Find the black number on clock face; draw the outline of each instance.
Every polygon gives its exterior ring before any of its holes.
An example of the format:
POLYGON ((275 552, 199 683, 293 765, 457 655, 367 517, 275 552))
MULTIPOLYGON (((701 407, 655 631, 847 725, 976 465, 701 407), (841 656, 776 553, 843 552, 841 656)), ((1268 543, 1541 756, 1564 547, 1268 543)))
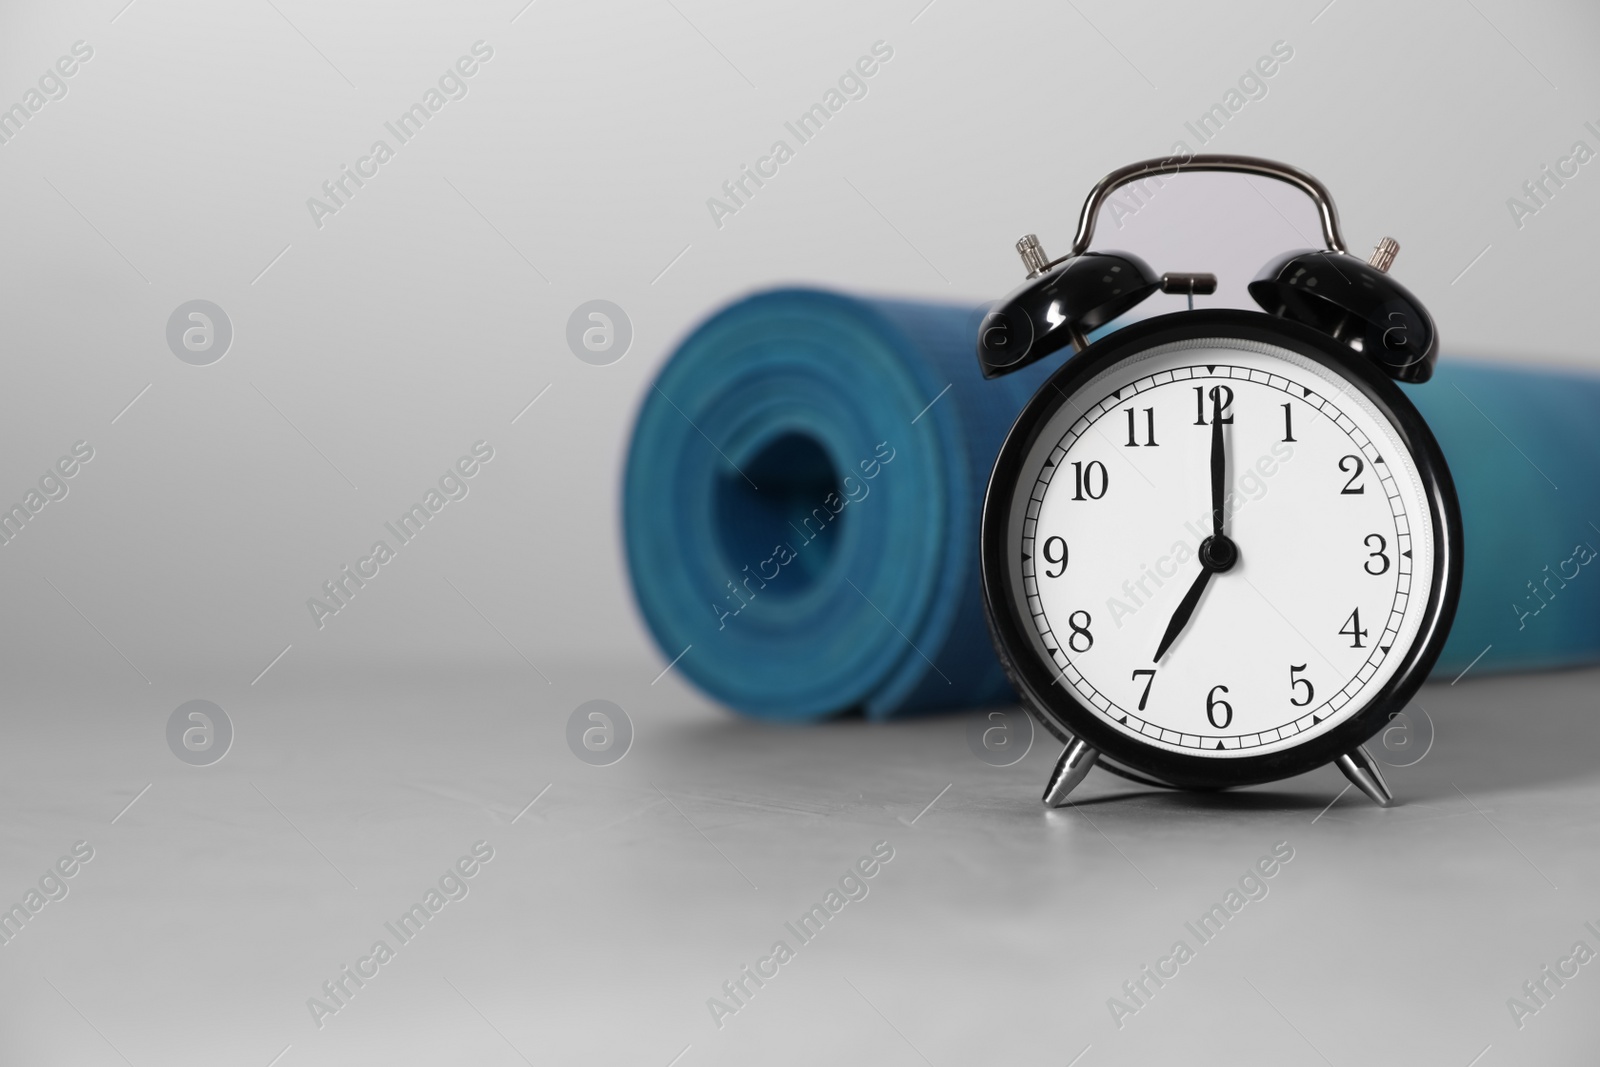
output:
POLYGON ((1314 698, 1315 690, 1313 684, 1307 679, 1294 677, 1299 673, 1306 670, 1306 664, 1290 666, 1290 690, 1298 690, 1299 686, 1304 686, 1304 699, 1291 698, 1290 702, 1292 706, 1301 707, 1309 706, 1314 698))
POLYGON ((1285 432, 1281 443, 1294 443, 1298 440, 1293 436, 1293 430, 1292 409, 1291 404, 1286 402, 1281 405, 1284 411, 1285 432))
POLYGON ((1104 464, 1098 461, 1090 461, 1087 465, 1081 462, 1074 462, 1075 482, 1075 491, 1074 500, 1092 499, 1097 500, 1104 496, 1108 487, 1108 474, 1104 464), (1095 487, 1098 476, 1098 492, 1095 487))
MULTIPOLYGON (((1156 447, 1159 443, 1155 440, 1154 425, 1154 408, 1144 408, 1146 428, 1144 447, 1156 447)), ((1126 408, 1125 412, 1128 422, 1128 439, 1126 447, 1140 447, 1136 437, 1135 414, 1134 408, 1126 408)))
POLYGON ((1352 638, 1351 648, 1364 648, 1363 639, 1368 635, 1369 631, 1361 627, 1360 620, 1359 608, 1355 608, 1352 612, 1338 633, 1352 638))
POLYGON ((1228 701, 1217 698, 1216 693, 1229 693, 1229 688, 1225 685, 1218 685, 1213 687, 1207 697, 1206 706, 1206 715, 1208 720, 1214 728, 1225 729, 1231 724, 1233 716, 1233 708, 1228 701), (1217 721, 1220 714, 1221 722, 1217 721))
POLYGON ((1130 680, 1137 680, 1141 675, 1145 676, 1145 684, 1136 710, 1145 711, 1154 677, 1156 673, 1156 669, 1134 669, 1130 680))
POLYGON ((1231 424, 1234 420, 1230 410, 1234 400, 1234 393, 1231 387, 1224 385, 1211 387, 1208 394, 1201 386, 1195 386, 1197 417, 1195 425, 1200 426, 1208 425, 1206 415, 1208 407, 1206 400, 1208 396, 1211 401, 1210 407, 1220 409, 1220 421, 1224 424, 1231 424))
POLYGON ((1079 609, 1069 616, 1068 622, 1072 632, 1068 640, 1069 647, 1074 651, 1080 653, 1086 652, 1093 646, 1094 640, 1093 636, 1089 629, 1092 619, 1088 611, 1079 609), (1080 636, 1083 640, 1082 647, 1078 644, 1080 636), (1083 622, 1077 621, 1081 615, 1083 622))
POLYGON ((1364 494, 1365 486, 1356 486, 1356 482, 1363 472, 1365 464, 1359 456, 1353 455, 1345 455, 1339 461, 1338 465, 1341 472, 1350 473, 1350 477, 1343 489, 1341 489, 1341 495, 1351 495, 1364 494))
POLYGON ((1382 575, 1390 569, 1391 561, 1385 551, 1387 544, 1386 540, 1381 534, 1371 533, 1364 538, 1363 544, 1370 548, 1373 541, 1377 541, 1377 548, 1370 552, 1368 560, 1363 564, 1363 569, 1369 574, 1375 576, 1382 575), (1375 561, 1378 565, 1374 570, 1375 561))
POLYGON ((1045 570, 1046 577, 1055 578, 1061 577, 1065 572, 1068 560, 1068 548, 1064 539, 1059 536, 1053 536, 1046 539, 1043 546, 1043 555, 1047 563, 1059 565, 1059 569, 1053 572, 1045 570), (1052 555, 1052 545, 1059 546, 1056 553, 1052 555))

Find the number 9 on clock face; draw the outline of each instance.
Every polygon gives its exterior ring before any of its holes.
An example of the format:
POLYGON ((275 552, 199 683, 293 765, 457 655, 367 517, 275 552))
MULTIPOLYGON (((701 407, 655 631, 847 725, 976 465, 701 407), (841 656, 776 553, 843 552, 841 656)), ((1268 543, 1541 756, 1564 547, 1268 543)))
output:
POLYGON ((1437 652, 1438 618, 1449 539, 1437 447, 1399 392, 1339 345, 1244 314, 1192 313, 1182 325, 1141 324, 1115 334, 1087 363, 1065 366, 1022 415, 997 464, 984 519, 985 590, 1002 655, 1029 704, 1059 735, 1083 737, 1107 755, 1185 784, 1230 784, 1281 777, 1301 761, 1307 769, 1364 740, 1372 713, 1417 685, 1437 652))

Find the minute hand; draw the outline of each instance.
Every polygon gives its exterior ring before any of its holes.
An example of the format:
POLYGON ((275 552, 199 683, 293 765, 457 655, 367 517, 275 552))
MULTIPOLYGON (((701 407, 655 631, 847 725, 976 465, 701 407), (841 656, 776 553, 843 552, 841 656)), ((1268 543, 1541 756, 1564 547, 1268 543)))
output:
POLYGON ((1212 435, 1210 464, 1213 534, 1220 537, 1224 534, 1224 500, 1227 477, 1226 456, 1223 437, 1220 396, 1220 389, 1214 386, 1212 391, 1213 407, 1212 435))

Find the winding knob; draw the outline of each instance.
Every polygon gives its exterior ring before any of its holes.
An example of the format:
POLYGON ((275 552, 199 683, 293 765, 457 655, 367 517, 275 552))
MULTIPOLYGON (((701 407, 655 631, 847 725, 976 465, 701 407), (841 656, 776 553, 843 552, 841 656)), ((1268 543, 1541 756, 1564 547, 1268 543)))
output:
POLYGON ((1379 242, 1369 258, 1369 265, 1386 274, 1397 255, 1400 248, 1399 244, 1395 239, 1385 236, 1379 242))
POLYGON ((1037 236, 1033 234, 1026 234, 1016 242, 1016 248, 1028 272, 1027 277, 1032 278, 1043 272, 1049 261, 1037 236))

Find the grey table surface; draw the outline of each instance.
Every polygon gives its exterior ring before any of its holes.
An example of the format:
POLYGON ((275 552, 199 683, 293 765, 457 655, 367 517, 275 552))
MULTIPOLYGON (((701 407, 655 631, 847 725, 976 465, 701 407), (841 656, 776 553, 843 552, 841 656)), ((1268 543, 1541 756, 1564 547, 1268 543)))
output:
POLYGON ((1044 811, 1037 798, 1059 746, 1042 734, 1016 766, 989 767, 967 748, 968 715, 886 724, 846 720, 803 729, 738 720, 650 664, 545 666, 550 684, 519 663, 396 666, 317 677, 286 671, 254 688, 221 682, 215 694, 237 732, 228 756, 208 767, 181 764, 162 733, 171 710, 194 693, 130 693, 67 678, 50 691, 17 695, 1 761, 7 818, 0 844, 0 905, 21 901, 58 858, 86 840, 94 854, 0 951, 0 1062, 7 1064, 645 1064, 1221 1064, 1572 1064, 1600 1062, 1600 965, 1570 962, 1576 942, 1600 951, 1600 835, 1600 671, 1434 683, 1420 694, 1437 736, 1421 763, 1388 772, 1400 805, 1380 811, 1329 768, 1275 785, 1210 796, 1153 792, 1096 771, 1067 809, 1044 811), (601 768, 578 761, 565 741, 569 713, 598 696, 628 709, 635 735, 625 759, 601 768), (408 941, 389 930, 476 843, 494 851, 408 941), (788 929, 875 848, 894 852, 808 942, 788 929), (1202 943, 1191 928, 1273 849, 1293 853, 1216 934, 1202 943), (723 990, 748 965, 777 972, 736 1002, 723 990), (1150 965, 1171 975, 1136 1001, 1123 989, 1150 965), (1551 995, 1540 1005, 1522 987, 1542 978, 1551 995), (1543 967, 1578 969, 1558 988, 1543 967), (348 993, 335 1003, 322 986, 339 979, 348 993), (762 965, 782 940, 793 956, 762 965), (1182 940, 1188 958, 1163 964, 1182 940), (372 975, 356 987, 345 966, 372 975))

